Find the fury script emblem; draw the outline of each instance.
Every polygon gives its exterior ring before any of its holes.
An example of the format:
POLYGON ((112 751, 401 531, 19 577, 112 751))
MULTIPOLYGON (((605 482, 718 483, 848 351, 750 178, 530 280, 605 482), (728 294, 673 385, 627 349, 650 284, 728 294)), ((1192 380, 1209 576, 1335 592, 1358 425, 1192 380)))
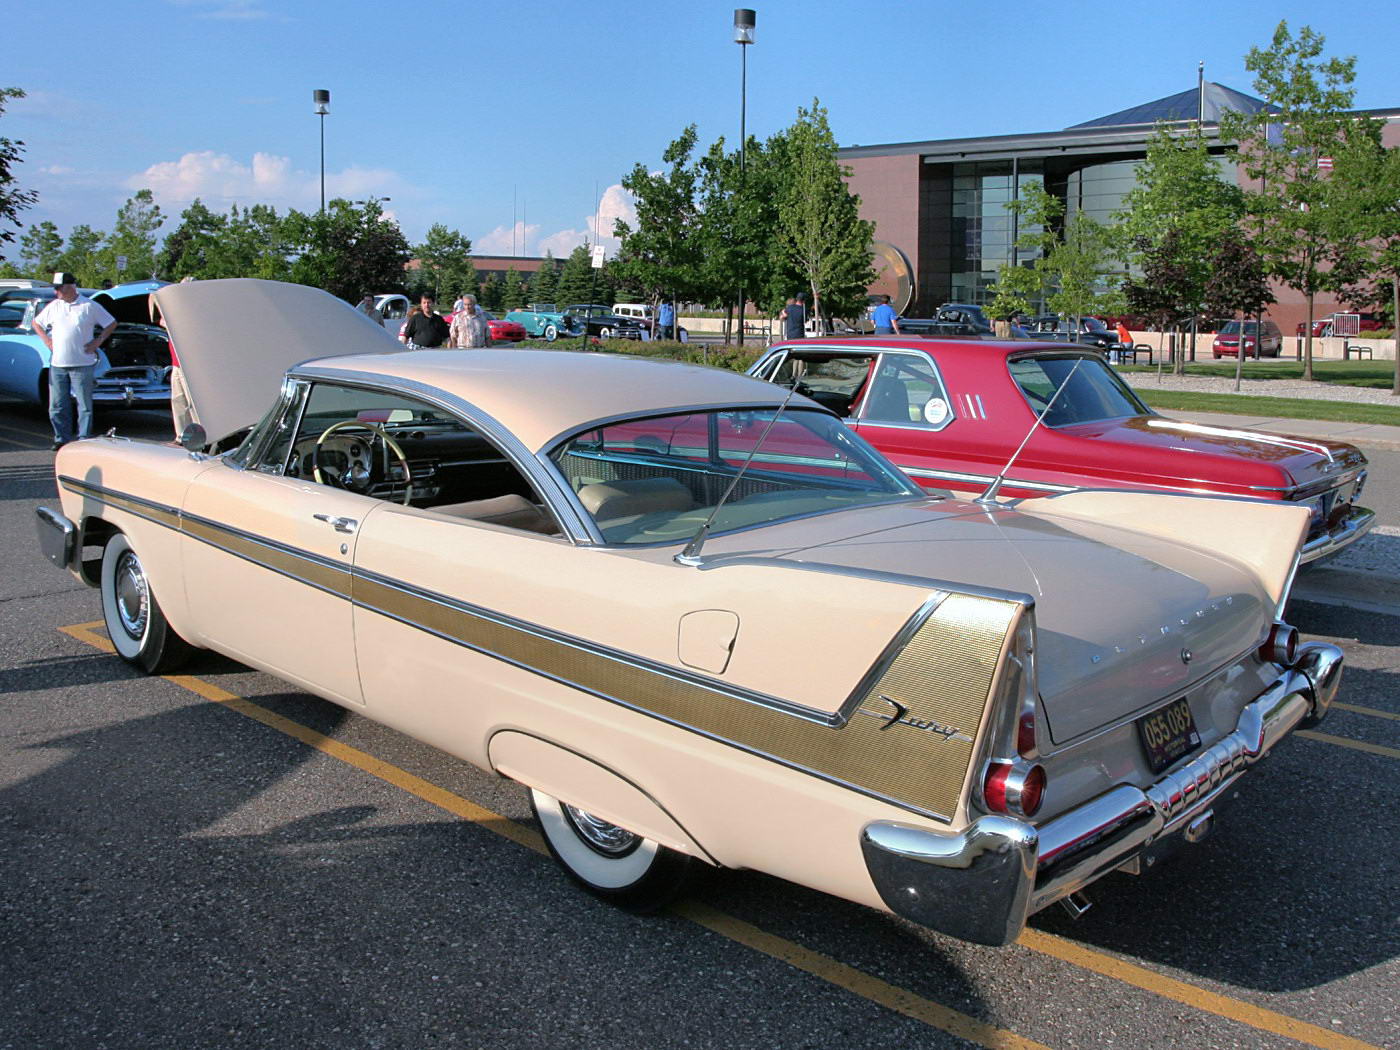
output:
POLYGON ((879 729, 883 732, 897 725, 902 725, 939 736, 946 740, 957 740, 972 742, 972 737, 950 726, 943 725, 934 720, 909 717, 908 708, 904 705, 882 693, 879 699, 890 705, 893 711, 889 713, 874 711, 861 707, 858 712, 885 722, 879 729))

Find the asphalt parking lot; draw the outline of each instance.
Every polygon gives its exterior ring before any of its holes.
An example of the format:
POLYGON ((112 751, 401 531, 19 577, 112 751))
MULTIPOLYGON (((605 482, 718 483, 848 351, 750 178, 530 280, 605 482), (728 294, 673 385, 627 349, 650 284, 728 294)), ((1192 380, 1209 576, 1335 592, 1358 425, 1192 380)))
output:
MULTIPOLYGON (((142 678, 105 648, 97 595, 39 557, 32 508, 54 496, 47 428, 38 413, 0 405, 0 518, 7 538, 0 579, 0 1048, 45 1047, 784 1047, 1400 1047, 1400 616, 1349 602, 1295 601, 1290 618, 1307 636, 1341 644, 1349 658, 1339 702, 1327 722, 1290 740, 1243 781, 1213 836, 1140 878, 1115 874, 1090 891, 1095 906, 1078 921, 1055 908, 1036 917, 1018 945, 998 950, 962 944, 891 917, 750 872, 715 872, 690 900, 659 917, 635 918, 582 896, 544 855, 523 791, 370 721, 226 660, 206 654, 179 676, 142 678)), ((98 420, 132 434, 164 437, 169 417, 137 412, 98 420)))

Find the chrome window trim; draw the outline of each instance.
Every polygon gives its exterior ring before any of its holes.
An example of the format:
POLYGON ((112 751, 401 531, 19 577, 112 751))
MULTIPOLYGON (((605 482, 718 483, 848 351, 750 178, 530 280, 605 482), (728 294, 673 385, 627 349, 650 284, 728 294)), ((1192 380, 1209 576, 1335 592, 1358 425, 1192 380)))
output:
MULTIPOLYGON (((855 416, 858 426, 866 424, 904 430, 937 433, 952 425, 959 418, 954 399, 935 359, 931 352, 900 349, 886 349, 875 355, 877 373, 886 358, 907 357, 922 361, 929 366, 942 394, 942 399, 948 407, 948 414, 944 421, 938 424, 908 422, 904 423, 882 421, 867 418, 864 413, 871 392, 867 389, 861 399, 860 410, 855 416)), ((981 395, 977 395, 979 404, 981 395)))
POLYGON ((424 401, 459 417, 499 449, 533 486, 560 524, 562 534, 573 545, 598 543, 601 539, 564 480, 552 463, 533 454, 495 418, 473 403, 437 388, 417 381, 357 371, 339 370, 325 366, 307 366, 295 370, 289 377, 332 382, 373 391, 398 393, 424 401))

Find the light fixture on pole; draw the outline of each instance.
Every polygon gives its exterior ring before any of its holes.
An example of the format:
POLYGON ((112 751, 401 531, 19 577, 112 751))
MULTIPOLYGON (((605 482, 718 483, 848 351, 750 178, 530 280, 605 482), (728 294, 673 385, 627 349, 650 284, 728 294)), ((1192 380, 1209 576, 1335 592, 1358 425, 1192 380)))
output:
POLYGON ((330 98, 329 90, 317 89, 312 92, 315 112, 320 118, 320 210, 324 214, 325 202, 325 162, 324 139, 324 117, 329 112, 330 98))
MULTIPOLYGON (((754 9, 734 9, 734 42, 741 46, 741 115, 740 138, 740 193, 744 192, 744 178, 746 170, 746 92, 747 70, 747 47, 754 42, 756 15, 754 9)), ((746 292, 742 280, 739 292, 739 325, 737 345, 743 347, 744 327, 746 312, 746 292)))

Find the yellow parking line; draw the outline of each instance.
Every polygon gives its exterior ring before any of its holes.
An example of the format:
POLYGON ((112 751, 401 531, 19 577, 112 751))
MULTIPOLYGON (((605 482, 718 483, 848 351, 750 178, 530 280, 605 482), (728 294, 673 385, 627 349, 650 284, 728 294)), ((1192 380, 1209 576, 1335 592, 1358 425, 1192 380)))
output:
MULTIPOLYGON (((924 998, 703 905, 689 901, 672 909, 674 913, 721 935, 878 1004, 992 1050, 1047 1050, 1042 1044, 1021 1037, 924 998)), ((545 856, 547 849, 538 833, 410 773, 196 677, 176 674, 160 677, 210 701, 221 704, 441 808, 545 856)), ((58 628, 73 638, 110 654, 115 651, 110 641, 98 632, 103 620, 58 628)))
POLYGON ((1018 942, 1022 946, 1206 1012, 1231 1019, 1257 1029, 1286 1037, 1326 1050, 1380 1050, 1372 1044, 1285 1015, 1212 992, 1041 931, 1026 929, 1018 942))
POLYGON ((1400 714, 1358 705, 1334 701, 1330 706, 1333 709, 1347 711, 1384 719, 1400 721, 1400 714))
POLYGON ((1367 742, 1340 737, 1311 730, 1297 730, 1296 735, 1310 739, 1381 756, 1400 759, 1400 749, 1374 744, 1367 742))
MULTIPOLYGON (((703 927, 903 1015, 987 1048, 1040 1048, 1040 1044, 961 1013, 702 904, 690 900, 676 905, 670 911, 703 927)), ((1017 943, 1021 946, 1202 1011, 1325 1050, 1380 1050, 1374 1045, 1276 1012, 1224 996, 1040 931, 1027 928, 1017 943)), ((220 703, 462 818, 478 824, 542 855, 548 851, 536 832, 390 764, 193 676, 168 674, 165 679, 208 700, 220 703)), ((109 653, 115 652, 109 640, 97 632, 103 620, 58 628, 73 638, 109 653)), ((1308 735, 1351 746, 1360 744, 1306 731, 1308 735)), ((1400 751, 1381 749, 1399 758, 1400 751)))

